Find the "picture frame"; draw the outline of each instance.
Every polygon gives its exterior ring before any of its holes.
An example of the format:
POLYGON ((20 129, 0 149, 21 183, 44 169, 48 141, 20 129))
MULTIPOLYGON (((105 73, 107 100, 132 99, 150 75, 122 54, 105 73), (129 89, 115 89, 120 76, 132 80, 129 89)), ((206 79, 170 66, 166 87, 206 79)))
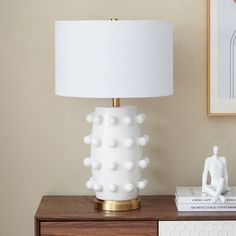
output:
POLYGON ((208 0, 208 115, 236 115, 236 0, 208 0))

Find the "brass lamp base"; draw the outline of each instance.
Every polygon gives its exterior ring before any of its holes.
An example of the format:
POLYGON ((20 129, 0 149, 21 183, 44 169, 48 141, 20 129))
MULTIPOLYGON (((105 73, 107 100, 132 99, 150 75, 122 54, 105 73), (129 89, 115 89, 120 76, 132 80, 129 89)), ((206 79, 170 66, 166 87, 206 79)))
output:
POLYGON ((141 207, 141 202, 140 198, 132 199, 131 200, 117 201, 103 200, 95 198, 95 208, 98 209, 108 211, 126 211, 133 210, 137 209, 141 207))

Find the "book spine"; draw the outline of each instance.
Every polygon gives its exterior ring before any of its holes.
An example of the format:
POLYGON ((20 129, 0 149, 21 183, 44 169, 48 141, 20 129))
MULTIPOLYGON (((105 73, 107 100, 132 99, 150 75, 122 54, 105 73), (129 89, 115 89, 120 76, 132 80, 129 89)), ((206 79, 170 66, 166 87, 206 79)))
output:
MULTIPOLYGON (((195 204, 199 203, 200 204, 204 204, 211 203, 212 199, 213 198, 207 198, 191 197, 193 198, 189 197, 179 197, 175 199, 177 200, 177 202, 181 204, 189 204, 193 203, 195 204)), ((232 203, 236 204, 236 198, 226 198, 226 203, 227 203, 234 204, 232 203)), ((219 201, 218 199, 216 203, 221 203, 220 199, 219 201)))
POLYGON ((236 211, 236 205, 225 205, 221 204, 209 205, 201 205, 181 204, 177 204, 177 207, 178 211, 236 211))

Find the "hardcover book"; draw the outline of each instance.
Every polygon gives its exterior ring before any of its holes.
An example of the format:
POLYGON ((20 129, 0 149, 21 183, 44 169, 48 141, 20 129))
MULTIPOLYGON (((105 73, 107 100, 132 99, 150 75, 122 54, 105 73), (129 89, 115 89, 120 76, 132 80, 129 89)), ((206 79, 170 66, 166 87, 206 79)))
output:
MULTIPOLYGON (((207 203, 211 204, 212 198, 213 197, 206 193, 202 193, 202 188, 200 187, 176 187, 176 192, 175 197, 176 195, 176 200, 178 203, 179 204, 203 204, 207 204, 207 203)), ((231 187, 231 190, 223 194, 222 195, 226 198, 226 202, 223 204, 233 204, 233 202, 236 206, 236 187, 231 187)), ((222 202, 219 200, 217 200, 216 204, 222 202)))
POLYGON ((179 212, 180 211, 236 211, 236 204, 229 204, 225 203, 213 204, 204 204, 206 203, 200 204, 179 204, 176 200, 176 206, 179 212))

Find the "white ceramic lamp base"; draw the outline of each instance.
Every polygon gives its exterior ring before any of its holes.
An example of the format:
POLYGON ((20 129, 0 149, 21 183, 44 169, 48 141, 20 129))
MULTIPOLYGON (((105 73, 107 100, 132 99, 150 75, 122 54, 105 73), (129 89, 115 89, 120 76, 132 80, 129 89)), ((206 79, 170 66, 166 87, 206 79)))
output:
POLYGON ((96 192, 96 202, 95 206, 104 210, 109 210, 113 211, 120 210, 128 210, 135 209, 140 207, 139 190, 144 189, 147 183, 147 179, 142 179, 141 174, 141 170, 147 167, 149 163, 149 158, 143 156, 143 147, 148 143, 149 139, 148 135, 141 136, 140 131, 140 125, 145 121, 145 115, 141 114, 137 115, 137 108, 134 106, 127 106, 123 107, 97 107, 94 114, 88 114, 87 119, 88 123, 93 123, 92 134, 84 138, 84 142, 89 145, 91 145, 91 156, 84 159, 84 166, 91 166, 92 172, 92 176, 86 183, 87 188, 92 189, 96 192))

